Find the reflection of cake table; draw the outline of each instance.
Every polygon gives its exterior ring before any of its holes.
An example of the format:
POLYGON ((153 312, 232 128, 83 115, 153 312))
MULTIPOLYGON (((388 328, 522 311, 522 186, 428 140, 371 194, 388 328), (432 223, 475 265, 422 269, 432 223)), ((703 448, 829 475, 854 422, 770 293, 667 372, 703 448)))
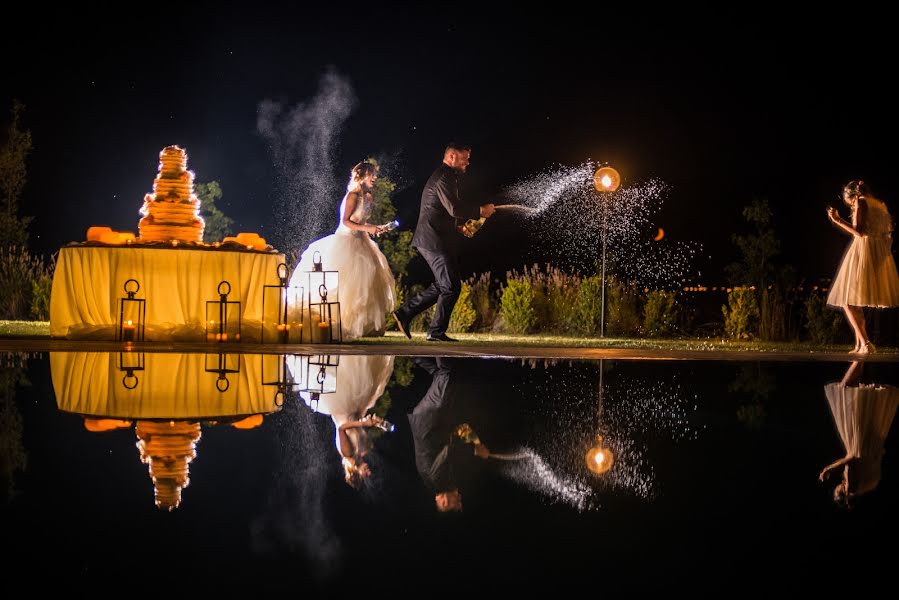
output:
POLYGON ((182 491, 189 484, 189 465, 197 455, 197 445, 201 437, 201 423, 210 424, 229 423, 238 429, 249 429, 261 424, 265 415, 280 409, 276 385, 281 355, 231 354, 228 373, 216 372, 217 361, 208 359, 218 355, 126 352, 121 354, 77 352, 55 352, 50 355, 51 376, 58 406, 61 411, 82 415, 86 430, 97 432, 134 427, 141 462, 146 463, 154 488, 156 506, 170 511, 180 504, 182 491), (122 368, 134 364, 139 355, 140 370, 122 368), (228 386, 221 385, 221 377, 227 378, 228 386))
POLYGON ((146 194, 140 213, 139 238, 135 239, 133 233, 114 232, 109 227, 90 227, 86 243, 71 244, 60 249, 53 281, 50 310, 50 332, 52 337, 115 339, 118 299, 126 296, 124 286, 129 279, 135 279, 141 287, 135 298, 146 300, 145 341, 205 341, 206 302, 219 300, 218 285, 223 281, 229 281, 232 290, 227 300, 241 302, 241 329, 249 339, 258 339, 262 315, 263 286, 279 284, 277 266, 286 259, 257 235, 245 233, 211 244, 203 243, 204 222, 199 212, 200 202, 194 192, 194 173, 187 170, 187 153, 177 145, 162 149, 152 193, 146 194))

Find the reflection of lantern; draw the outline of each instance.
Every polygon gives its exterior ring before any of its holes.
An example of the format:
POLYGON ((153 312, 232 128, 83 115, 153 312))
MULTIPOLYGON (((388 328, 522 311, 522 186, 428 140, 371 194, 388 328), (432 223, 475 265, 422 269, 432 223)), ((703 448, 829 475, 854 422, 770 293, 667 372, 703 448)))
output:
POLYGON ((307 372, 304 392, 309 392, 309 407, 316 411, 320 395, 325 394, 335 393, 337 388, 337 368, 339 364, 339 355, 318 355, 309 357, 307 364, 307 372))
POLYGON ((597 435, 597 445, 588 449, 585 458, 587 466, 592 472, 598 475, 604 474, 612 468, 614 461, 614 457, 610 449, 602 447, 602 435, 597 435))
POLYGON ((596 170, 594 174, 594 186, 597 191, 602 192, 612 192, 618 189, 621 181, 620 176, 616 169, 609 166, 605 166, 596 170))
POLYGON ((281 262, 277 268, 279 283, 275 285, 264 285, 262 299, 262 322, 260 343, 266 343, 266 325, 271 324, 277 333, 275 340, 279 343, 287 343, 289 338, 288 303, 287 284, 288 280, 287 265, 281 262))
POLYGON ((118 300, 118 314, 116 336, 116 341, 123 341, 127 342, 144 341, 145 316, 146 312, 146 300, 135 298, 136 293, 140 290, 140 283, 134 279, 128 279, 123 286, 127 296, 118 300))
POLYGON ((206 302, 206 341, 227 342, 240 340, 240 321, 241 305, 240 301, 230 301, 226 299, 231 291, 231 284, 227 281, 221 281, 217 289, 220 299, 206 302))
POLYGON ((219 353, 217 354, 206 354, 204 360, 204 371, 212 373, 219 375, 215 385, 218 390, 223 393, 228 390, 230 383, 227 378, 228 374, 240 372, 240 355, 235 353, 219 353))
POLYGON ((263 381, 261 385, 277 387, 274 398, 274 405, 280 408, 283 404, 288 391, 304 388, 308 370, 308 356, 304 355, 273 355, 267 354, 262 356, 263 381))
POLYGON ((310 343, 330 343, 342 341, 342 332, 339 319, 339 271, 324 271, 321 255, 317 250, 313 254, 313 267, 311 271, 306 271, 307 286, 305 290, 308 295, 309 321, 308 321, 310 343), (316 292, 319 298, 313 297, 316 292))
POLYGON ((119 352, 118 357, 117 366, 119 371, 124 372, 122 383, 125 388, 130 390, 135 388, 139 383, 134 371, 144 371, 144 365, 145 357, 143 352, 119 352))

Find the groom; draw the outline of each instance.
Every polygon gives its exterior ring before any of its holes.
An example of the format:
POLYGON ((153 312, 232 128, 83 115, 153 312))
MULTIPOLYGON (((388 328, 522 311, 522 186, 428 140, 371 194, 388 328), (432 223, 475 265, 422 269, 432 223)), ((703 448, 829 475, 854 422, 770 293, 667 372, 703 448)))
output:
POLYGON ((458 267, 457 246, 460 234, 456 228, 456 222, 491 216, 495 211, 495 204, 489 203, 479 206, 463 201, 459 189, 461 177, 466 171, 470 161, 471 147, 451 142, 445 149, 443 162, 427 181, 422 195, 419 219, 412 243, 427 262, 435 278, 432 284, 416 296, 406 301, 400 308, 393 312, 399 330, 410 339, 409 324, 414 317, 436 303, 436 310, 428 330, 427 341, 457 341, 445 335, 453 309, 461 291, 461 275, 458 267))

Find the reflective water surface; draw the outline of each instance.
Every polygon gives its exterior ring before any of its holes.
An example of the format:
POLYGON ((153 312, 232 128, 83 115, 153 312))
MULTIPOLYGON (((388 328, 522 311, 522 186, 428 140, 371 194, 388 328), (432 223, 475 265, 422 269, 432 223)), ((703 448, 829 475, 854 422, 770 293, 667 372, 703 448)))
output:
POLYGON ((896 530, 897 467, 895 434, 889 434, 899 402, 899 371, 894 364, 647 361, 542 361, 429 357, 56 352, 0 355, 0 433, 4 499, 1 519, 8 552, 2 571, 10 578, 35 567, 84 590, 116 578, 183 589, 292 590, 315 597, 381 592, 404 596, 434 592, 467 595, 486 589, 525 592, 538 585, 606 590, 735 590, 787 581, 794 588, 860 589, 887 580, 896 530))

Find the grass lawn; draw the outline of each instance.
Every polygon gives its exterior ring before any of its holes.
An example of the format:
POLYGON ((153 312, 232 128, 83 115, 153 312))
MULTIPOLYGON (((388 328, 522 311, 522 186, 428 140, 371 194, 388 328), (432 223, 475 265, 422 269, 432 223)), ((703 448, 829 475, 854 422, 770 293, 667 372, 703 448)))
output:
POLYGON ((49 321, 6 321, 0 320, 0 337, 5 338, 49 338, 49 321))
MULTIPOLYGON (((496 347, 500 346, 582 348, 611 348, 702 351, 785 352, 832 352, 841 353, 850 351, 850 344, 834 344, 822 345, 811 342, 785 342, 739 341, 716 338, 677 338, 667 339, 645 338, 592 338, 557 335, 523 335, 480 333, 454 333, 450 335, 466 346, 496 347)), ((49 338, 49 321, 0 321, 0 338, 49 338)), ((425 333, 413 333, 413 339, 409 340, 398 332, 392 331, 381 337, 363 338, 352 342, 359 345, 375 345, 420 344, 425 343, 425 333)), ((878 345, 878 353, 899 354, 899 348, 878 345)))

